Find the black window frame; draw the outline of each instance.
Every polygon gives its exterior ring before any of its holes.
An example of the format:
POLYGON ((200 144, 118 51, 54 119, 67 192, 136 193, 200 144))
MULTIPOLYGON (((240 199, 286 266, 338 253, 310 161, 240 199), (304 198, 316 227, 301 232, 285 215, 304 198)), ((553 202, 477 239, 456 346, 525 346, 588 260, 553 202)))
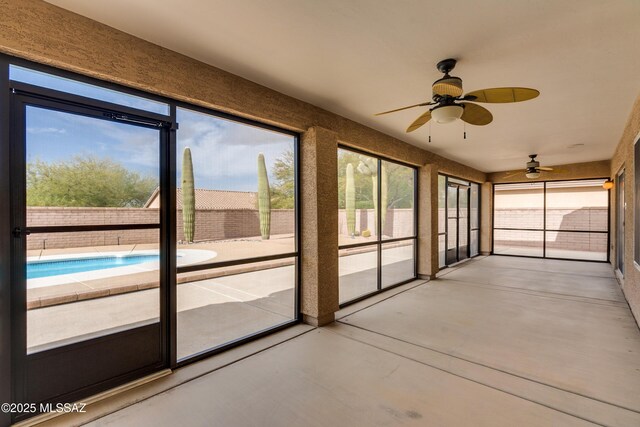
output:
MULTIPOLYGON (((455 263, 447 263, 448 241, 448 236, 449 232, 448 228, 448 193, 449 181, 451 178, 453 184, 463 186, 467 185, 469 190, 469 197, 467 209, 467 234, 468 238, 467 245, 467 256, 461 260, 457 261, 456 263, 467 259, 471 259, 480 255, 481 239, 480 229, 482 216, 481 212, 482 200, 481 183, 470 180, 439 172, 438 175, 444 177, 445 198, 444 211, 445 209, 444 226, 445 232, 440 232, 438 226, 438 241, 440 236, 444 236, 445 246, 444 244, 445 264, 441 266, 438 260, 438 268, 441 270, 449 267, 455 263), (471 227, 471 193, 472 184, 478 185, 478 201, 477 224, 476 228, 471 227), (471 256, 471 231, 478 231, 478 251, 476 255, 471 256)), ((458 235, 458 251, 460 246, 459 241, 459 232, 458 235)), ((438 243, 438 256, 441 249, 438 243)), ((438 210, 440 208, 438 199, 438 210)), ((459 210, 459 205, 457 209, 459 210)))
MULTIPOLYGON (((161 279, 166 285, 161 297, 167 312, 163 324, 163 359, 161 368, 173 369, 211 356, 299 323, 302 319, 300 299, 301 269, 301 252, 300 171, 300 133, 264 122, 235 115, 89 76, 5 54, 0 54, 0 84, 5 94, 0 100, 0 191, 7 199, 10 193, 11 135, 11 104, 10 91, 16 87, 61 99, 101 108, 115 106, 117 111, 129 111, 135 116, 136 108, 55 90, 44 86, 31 85, 21 82, 11 82, 9 78, 10 64, 32 70, 161 103, 169 105, 169 114, 165 115, 143 110, 142 116, 155 118, 166 123, 170 128, 168 143, 159 149, 159 155, 169 159, 167 168, 162 167, 160 179, 165 180, 170 190, 163 200, 169 207, 158 224, 123 224, 102 226, 104 230, 114 228, 158 228, 161 232, 160 240, 166 240, 167 249, 160 252, 161 262, 167 265, 167 275, 161 279), (259 257, 243 259, 236 262, 213 263, 206 268, 224 267, 235 264, 256 262, 285 257, 295 258, 294 287, 294 318, 276 326, 242 337, 180 361, 176 359, 177 339, 177 273, 185 271, 185 267, 178 268, 175 261, 176 241, 176 206, 175 202, 176 174, 176 130, 177 126, 176 111, 178 107, 199 111, 224 119, 292 136, 294 140, 295 220, 295 251, 273 257, 259 257)), ((13 214, 10 203, 3 203, 0 209, 0 288, 0 345, 4 350, 0 355, 0 377, 5 379, 0 386, 0 401, 11 402, 13 398, 13 347, 14 334, 11 326, 14 313, 11 309, 11 279, 16 267, 12 265, 13 241, 11 230, 13 214)), ((90 227, 93 231, 97 226, 62 226, 58 227, 31 227, 31 232, 85 231, 90 227)), ((83 396, 110 389, 119 384, 109 382, 99 384, 90 390, 80 391, 83 396)), ((0 413, 0 424, 8 424, 13 421, 10 413, 0 413)), ((133 380, 128 377, 119 383, 133 380)))
MULTIPOLYGON (((300 284, 301 284, 301 257, 300 253, 301 243, 300 178, 299 174, 300 160, 300 133, 293 131, 267 124, 181 101, 172 101, 172 106, 176 115, 179 108, 246 125, 291 136, 294 138, 294 229, 295 236, 294 241, 294 251, 290 252, 265 256, 245 258, 179 267, 176 267, 175 281, 178 274, 194 272, 282 259, 295 258, 294 267, 294 319, 279 324, 210 348, 196 353, 182 359, 177 359, 177 353, 174 357, 176 362, 173 367, 177 368, 198 361, 289 327, 302 321, 300 284)), ((177 318, 176 321, 176 333, 174 338, 177 339, 177 318)), ((176 203, 174 199, 173 208, 175 212, 176 203)), ((177 135, 174 148, 177 148, 177 135)), ((174 348, 177 350, 177 342, 174 348)))
MULTIPOLYGON (((344 144, 338 144, 337 157, 339 149, 362 155, 376 159, 378 171, 381 170, 382 161, 395 164, 412 169, 414 186, 413 193, 414 198, 413 203, 414 216, 413 221, 413 235, 403 237, 388 239, 382 239, 382 232, 377 233, 375 242, 367 242, 344 245, 338 245, 338 250, 358 248, 370 246, 376 246, 377 254, 377 275, 376 290, 367 293, 346 301, 340 303, 338 307, 342 308, 358 302, 385 291, 401 286, 417 279, 418 241, 418 220, 419 216, 418 195, 418 167, 409 164, 344 144), (413 277, 391 285, 382 286, 382 252, 384 244, 405 241, 413 240, 414 256, 413 277)), ((380 213, 382 208, 379 202, 376 214, 377 222, 377 230, 382 230, 382 217, 380 213)), ((381 173, 377 174, 377 199, 381 201, 381 173)))
POLYGON ((634 252, 633 259, 636 270, 640 271, 640 136, 637 136, 634 143, 634 179, 633 196, 634 204, 633 202, 634 222, 634 252))
POLYGON ((492 229, 492 243, 491 254, 495 255, 516 257, 573 261, 604 263, 610 263, 611 223, 610 225, 611 211, 611 198, 607 197, 607 231, 547 229, 547 183, 604 180, 610 179, 607 177, 595 177, 593 178, 586 178, 559 180, 548 180, 524 181, 497 183, 492 183, 492 200, 495 200, 496 186, 515 184, 529 184, 534 183, 539 184, 543 184, 543 228, 541 229, 499 227, 495 227, 495 212, 496 206, 493 202, 492 229), (606 260, 597 260, 574 258, 550 257, 546 256, 546 250, 547 232, 564 232, 602 234, 607 234, 607 241, 606 260), (534 231, 543 233, 543 256, 507 254, 495 254, 494 250, 495 244, 495 230, 522 231, 534 231))

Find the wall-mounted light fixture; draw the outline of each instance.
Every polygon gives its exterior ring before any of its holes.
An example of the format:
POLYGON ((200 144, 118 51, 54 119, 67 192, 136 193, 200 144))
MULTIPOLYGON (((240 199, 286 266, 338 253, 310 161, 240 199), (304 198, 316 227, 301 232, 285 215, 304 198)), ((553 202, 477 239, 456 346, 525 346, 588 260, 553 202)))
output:
POLYGON ((614 182, 612 180, 608 179, 603 183, 603 188, 607 190, 608 190, 614 187, 614 182))

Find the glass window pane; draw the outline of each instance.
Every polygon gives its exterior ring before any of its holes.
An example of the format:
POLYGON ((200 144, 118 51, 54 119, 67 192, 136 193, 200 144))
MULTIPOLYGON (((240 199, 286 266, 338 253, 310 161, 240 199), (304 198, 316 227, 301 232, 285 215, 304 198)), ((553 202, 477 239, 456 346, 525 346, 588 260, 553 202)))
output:
POLYGON ((470 226, 472 230, 479 229, 479 185, 472 182, 470 192, 471 192, 470 197, 470 226))
POLYGON ((293 136, 235 122, 187 109, 177 108, 177 117, 179 128, 177 135, 177 192, 176 196, 178 249, 187 248, 211 251, 216 253, 214 261, 227 261, 295 252, 295 140, 293 136), (262 191, 267 197, 261 201, 262 191))
POLYGON ((93 338, 159 321, 159 230, 127 230, 128 233, 141 233, 137 236, 130 236, 135 243, 116 242, 112 233, 100 231, 57 233, 53 235, 30 234, 27 238, 27 353, 33 353, 93 338), (47 249, 43 249, 43 236, 48 242, 47 249))
POLYGON ((14 65, 10 65, 9 74, 11 80, 17 81, 29 84, 98 100, 134 108, 159 114, 165 115, 169 115, 169 105, 164 103, 133 95, 85 83, 14 65))
POLYGON ((457 242, 457 235, 458 223, 457 219, 449 219, 448 222, 449 233, 447 235, 447 244, 448 248, 453 249, 457 248, 458 243, 457 242))
POLYGON ((458 214, 458 190, 457 186, 449 186, 447 189, 447 218, 457 218, 458 214))
POLYGON ((547 230, 608 231, 608 191, 602 187, 604 180, 582 180, 580 181, 571 181, 551 182, 547 183, 546 204, 546 212, 547 230))
POLYGON ((296 140, 293 136, 183 108, 177 108, 177 156, 176 175, 177 255, 178 266, 205 264, 229 261, 244 261, 236 265, 178 274, 178 360, 183 359, 274 327, 295 319, 296 257, 254 263, 250 258, 296 253, 296 202, 295 198, 296 140), (184 254, 193 254, 183 261, 184 254))
POLYGON ((346 245, 377 240, 377 218, 378 176, 378 162, 376 158, 343 149, 338 149, 338 209, 339 245, 346 245))
POLYGON ((439 267, 441 268, 446 266, 446 262, 445 239, 446 235, 440 235, 438 236, 439 258, 439 267))
POLYGON ((446 197, 446 177, 439 174, 438 179, 438 233, 444 233, 446 228, 445 221, 446 197))
POLYGON ((119 224, 130 223, 159 223, 159 130, 152 129, 35 107, 26 106, 27 226, 119 224))
POLYGON ((377 282, 378 254, 377 245, 348 249, 339 250, 339 300, 340 304, 373 292, 377 290, 377 282))
POLYGON ((406 237, 410 237, 415 235, 414 218, 414 177, 415 169, 391 162, 381 161, 381 189, 382 205, 387 209, 382 211, 382 215, 383 239, 388 239, 406 237))
POLYGON ((607 261, 607 233, 569 232, 553 232, 546 232, 546 256, 552 258, 559 258, 607 261))
POLYGON ((340 148, 337 152, 338 162, 338 219, 339 247, 362 243, 373 243, 368 246, 339 250, 339 295, 339 300, 341 304, 378 291, 380 287, 386 287, 414 277, 415 261, 413 242, 394 242, 383 245, 381 271, 378 271, 378 247, 376 243, 380 240, 401 238, 415 236, 415 187, 416 172, 415 168, 379 159, 375 157, 340 148), (383 232, 379 233, 377 229, 380 224, 383 232), (380 275, 381 283, 377 282, 380 275))
POLYGON ((471 257, 475 256, 479 254, 479 231, 477 230, 473 230, 471 231, 470 240, 470 255, 471 257))
POLYGON ((468 216, 469 202, 468 198, 469 196, 469 189, 461 186, 458 191, 459 205, 458 234, 458 245, 459 249, 458 251, 459 261, 468 258, 468 248, 469 236, 468 232, 469 220, 468 216))
POLYGON ((498 255, 502 254, 543 257, 543 245, 544 231, 512 230, 494 230, 494 253, 498 255))
POLYGON ((544 183, 525 183, 523 184, 501 184, 495 185, 494 212, 494 228, 538 229, 542 230, 544 226, 544 183))
POLYGON ((227 343, 285 323, 295 319, 295 257, 257 263, 250 263, 222 269, 212 269, 178 275, 177 359, 181 360, 227 343))
POLYGON ((386 243, 382 245, 382 288, 387 287, 411 279, 415 279, 415 273, 414 240, 407 240, 398 242, 386 243))

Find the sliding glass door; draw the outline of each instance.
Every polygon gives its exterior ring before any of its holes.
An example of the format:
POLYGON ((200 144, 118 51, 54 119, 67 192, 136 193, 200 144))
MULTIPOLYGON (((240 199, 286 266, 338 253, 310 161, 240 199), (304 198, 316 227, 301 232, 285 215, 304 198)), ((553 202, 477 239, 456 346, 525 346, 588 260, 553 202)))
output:
POLYGON ((438 219, 439 251, 439 266, 444 267, 477 255, 479 251, 479 188, 478 184, 439 174, 438 219))
MULTIPOLYGON (((0 66, 7 67, 0 77, 11 90, 6 114, 11 161, 2 178, 10 182, 11 257, 3 260, 3 268, 11 272, 11 310, 2 319, 12 326, 10 340, 3 348, 11 348, 11 393, 15 403, 37 404, 37 410, 12 415, 12 423, 34 415, 50 403, 75 401, 164 369, 180 366, 296 323, 299 319, 299 295, 298 134, 285 130, 17 60, 0 56, 0 66)), ((413 243, 400 240, 415 238, 414 229, 393 228, 375 257, 383 272, 375 277, 414 276, 406 261, 413 260, 413 243)), ((389 193, 388 219, 392 224, 396 208, 404 207, 402 194, 389 193)), ((413 182, 392 164, 383 166, 411 192, 413 182)))

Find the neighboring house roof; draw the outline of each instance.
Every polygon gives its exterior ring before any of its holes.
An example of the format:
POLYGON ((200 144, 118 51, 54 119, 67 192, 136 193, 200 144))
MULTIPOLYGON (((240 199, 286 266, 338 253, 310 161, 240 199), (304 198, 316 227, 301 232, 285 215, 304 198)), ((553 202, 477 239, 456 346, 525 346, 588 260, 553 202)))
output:
MULTIPOLYGON (((252 210, 257 209, 257 192, 249 192, 218 190, 199 189, 195 189, 196 210, 252 210)), ((160 204, 159 201, 159 189, 156 189, 144 206, 147 208, 158 208, 160 204)), ((178 210, 182 210, 182 192, 181 188, 176 188, 176 206, 178 210)))

